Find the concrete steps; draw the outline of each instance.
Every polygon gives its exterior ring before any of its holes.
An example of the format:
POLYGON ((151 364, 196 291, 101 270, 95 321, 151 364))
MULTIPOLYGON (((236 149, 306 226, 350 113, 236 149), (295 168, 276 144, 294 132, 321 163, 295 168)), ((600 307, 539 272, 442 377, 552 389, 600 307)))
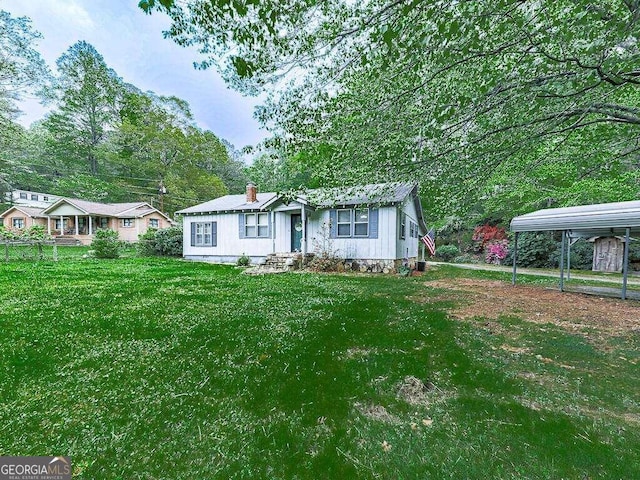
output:
POLYGON ((61 235, 63 236, 56 236, 54 239, 56 245, 61 246, 75 246, 82 245, 82 242, 76 238, 71 236, 61 235))
POLYGON ((296 252, 290 253, 273 253, 268 255, 262 264, 255 266, 244 271, 244 273, 252 275, 272 273, 283 273, 301 269, 303 262, 303 254, 296 252))

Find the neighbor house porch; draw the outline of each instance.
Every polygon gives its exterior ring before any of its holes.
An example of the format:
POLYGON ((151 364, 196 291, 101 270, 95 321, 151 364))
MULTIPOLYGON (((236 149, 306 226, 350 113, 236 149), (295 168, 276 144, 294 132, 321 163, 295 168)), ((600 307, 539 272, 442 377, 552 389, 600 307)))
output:
POLYGON ((48 234, 55 237, 66 237, 71 236, 75 238, 85 245, 90 244, 97 229, 117 229, 117 219, 105 217, 86 215, 60 215, 53 216, 49 215, 46 220, 48 234))

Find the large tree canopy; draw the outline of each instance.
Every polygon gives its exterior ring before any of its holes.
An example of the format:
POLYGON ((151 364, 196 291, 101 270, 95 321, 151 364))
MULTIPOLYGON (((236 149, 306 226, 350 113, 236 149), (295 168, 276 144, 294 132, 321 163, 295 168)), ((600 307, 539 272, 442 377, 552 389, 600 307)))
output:
POLYGON ((0 10, 0 133, 6 128, 7 121, 13 118, 18 114, 18 110, 14 102, 27 92, 39 92, 49 78, 50 73, 39 53, 35 48, 36 44, 41 37, 40 33, 32 29, 30 20, 25 17, 14 18, 8 12, 0 10))
POLYGON ((32 29, 30 20, 24 17, 14 18, 8 12, 0 10, 0 198, 4 191, 13 188, 13 177, 24 170, 18 161, 19 153, 19 148, 24 142, 24 129, 14 122, 20 113, 16 103, 27 92, 38 94, 49 79, 49 70, 35 47, 41 35, 32 29))
POLYGON ((196 125, 188 102, 174 96, 160 96, 123 81, 93 46, 83 40, 73 44, 56 60, 57 76, 53 77, 35 47, 41 35, 31 28, 31 21, 25 17, 15 18, 0 9, 0 204, 4 203, 4 192, 19 188, 90 200, 110 202, 144 200, 156 204, 167 213, 231 192, 240 194, 246 186, 245 166, 232 145, 196 125), (26 92, 39 95, 53 105, 52 111, 26 129, 14 122, 19 112, 17 102, 26 92))
POLYGON ((332 183, 405 178, 420 179, 433 207, 447 212, 477 203, 478 199, 500 202, 519 201, 528 205, 598 200, 604 192, 613 200, 637 196, 640 113, 639 0, 480 0, 476 1, 424 0, 367 0, 359 2, 302 0, 196 0, 188 2, 142 0, 141 8, 165 10, 174 22, 167 34, 181 45, 197 45, 204 56, 201 68, 216 64, 232 84, 249 92, 273 85, 271 99, 259 114, 285 144, 307 158, 316 177, 332 183))
POLYGON ((121 121, 112 138, 118 158, 116 172, 123 177, 137 178, 138 188, 155 189, 161 193, 159 197, 162 207, 171 212, 189 205, 228 193, 227 186, 220 177, 225 177, 232 162, 225 146, 212 132, 203 131, 196 127, 188 102, 175 97, 158 96, 150 92, 144 93, 130 86, 129 91, 125 96, 120 114, 121 121))
POLYGON ((118 118, 119 101, 124 92, 123 82, 112 69, 107 66, 103 58, 93 46, 84 41, 79 41, 72 46, 57 60, 58 78, 50 93, 58 105, 58 110, 48 116, 46 123, 53 136, 58 149, 72 161, 80 161, 85 163, 88 173, 95 175, 98 171, 98 158, 96 150, 104 140, 107 133, 115 125, 118 118))

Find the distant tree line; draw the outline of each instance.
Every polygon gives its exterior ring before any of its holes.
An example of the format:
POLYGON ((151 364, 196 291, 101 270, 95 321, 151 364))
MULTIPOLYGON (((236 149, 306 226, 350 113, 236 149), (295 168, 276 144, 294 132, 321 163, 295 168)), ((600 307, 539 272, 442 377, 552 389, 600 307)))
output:
POLYGON ((57 60, 55 72, 51 71, 37 51, 37 43, 42 36, 32 28, 29 18, 13 18, 8 12, 0 11, 0 119, 0 193, 16 188, 25 189, 102 202, 147 201, 171 214, 178 209, 225 194, 242 192, 247 181, 246 166, 233 146, 214 133, 197 127, 187 101, 173 96, 160 96, 125 82, 104 60, 92 45, 82 40, 74 44, 57 60), (17 102, 26 94, 36 95, 52 110, 28 129, 16 123, 20 113, 17 102))

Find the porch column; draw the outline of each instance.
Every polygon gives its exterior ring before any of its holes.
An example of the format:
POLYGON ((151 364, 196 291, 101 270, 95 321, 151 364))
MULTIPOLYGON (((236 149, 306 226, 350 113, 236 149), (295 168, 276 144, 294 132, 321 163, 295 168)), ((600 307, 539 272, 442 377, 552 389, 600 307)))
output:
POLYGON ((92 225, 92 218, 90 215, 88 218, 88 234, 91 235, 93 234, 92 225))
POLYGON ((61 214, 60 219, 60 235, 64 235, 64 218, 61 214))
POLYGON ((271 227, 272 249, 272 253, 276 253, 276 227, 275 223, 276 219, 276 214, 275 210, 270 212, 271 218, 271 227))
POLYGON ((51 219, 48 215, 47 217, 47 229, 48 235, 51 235, 51 219))
POLYGON ((306 256, 307 252, 307 245, 306 216, 306 210, 303 204, 301 213, 302 221, 302 230, 303 234, 301 242, 302 242, 302 251, 303 257, 306 256))
POLYGON ((135 217, 134 222, 135 222, 136 234, 136 239, 137 239, 140 233, 139 217, 135 217))
POLYGON ((74 218, 75 222, 75 235, 78 236, 79 234, 79 220, 77 215, 76 214, 74 218))

